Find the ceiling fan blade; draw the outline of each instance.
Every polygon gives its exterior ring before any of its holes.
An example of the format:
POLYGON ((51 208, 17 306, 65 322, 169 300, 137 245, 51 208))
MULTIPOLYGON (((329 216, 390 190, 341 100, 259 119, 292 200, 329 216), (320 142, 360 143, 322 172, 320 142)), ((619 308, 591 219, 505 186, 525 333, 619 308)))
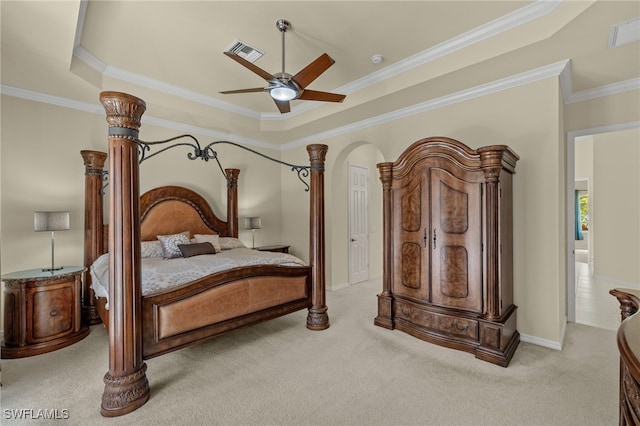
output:
POLYGON ((232 59, 255 73, 264 79, 268 81, 275 80, 276 77, 264 70, 250 62, 239 56, 229 52, 222 52, 232 59))
POLYGON ((294 76, 291 79, 299 86, 304 89, 307 86, 312 82, 332 65, 336 62, 327 54, 325 53, 319 57, 308 65, 294 76))
POLYGON ((274 101, 278 108, 281 113, 286 113, 290 112, 290 105, 289 101, 279 101, 275 99, 274 100, 274 101))
POLYGON ((257 92, 263 92, 269 90, 266 88, 260 87, 258 88, 254 88, 242 89, 234 90, 222 91, 218 93, 225 94, 248 93, 257 92))
POLYGON ((296 99, 303 100, 321 101, 330 102, 342 102, 346 97, 346 95, 339 94, 327 92, 310 90, 304 90, 296 99))

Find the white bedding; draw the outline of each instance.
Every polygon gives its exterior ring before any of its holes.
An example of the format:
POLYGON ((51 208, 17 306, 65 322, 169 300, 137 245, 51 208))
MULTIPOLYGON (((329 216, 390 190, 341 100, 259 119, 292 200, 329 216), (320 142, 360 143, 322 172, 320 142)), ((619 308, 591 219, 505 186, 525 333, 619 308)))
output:
MULTIPOLYGON (((162 259, 158 258, 148 258, 142 259, 142 292, 143 296, 162 291, 190 282, 207 275, 236 267, 265 264, 272 265, 297 266, 306 266, 303 261, 292 255, 284 253, 263 252, 247 248, 237 248, 229 250, 224 250, 213 255, 202 255, 185 258, 162 259)), ((106 297, 108 306, 109 284, 109 254, 102 254, 92 265, 90 269, 92 280, 91 287, 97 297, 106 297)))

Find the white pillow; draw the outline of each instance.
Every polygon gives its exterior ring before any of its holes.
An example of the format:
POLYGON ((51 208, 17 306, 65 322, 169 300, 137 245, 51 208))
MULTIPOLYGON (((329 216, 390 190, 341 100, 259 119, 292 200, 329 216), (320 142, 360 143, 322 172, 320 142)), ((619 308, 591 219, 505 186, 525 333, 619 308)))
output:
POLYGON ((189 231, 185 231, 177 234, 169 235, 158 235, 157 238, 161 242, 163 251, 163 258, 173 258, 182 257, 182 254, 178 246, 180 244, 190 244, 189 235, 189 231))
POLYGON ((159 240, 152 241, 141 241, 141 256, 143 259, 148 258, 163 258, 164 254, 162 244, 159 240))
POLYGON ((227 250, 237 248, 246 248, 246 247, 239 239, 230 237, 221 237, 220 240, 220 245, 222 249, 223 250, 227 250))
POLYGON ((216 251, 216 252, 220 252, 222 249, 221 247, 219 235, 209 234, 195 234, 194 237, 196 241, 196 243, 202 243, 207 242, 211 243, 216 251))

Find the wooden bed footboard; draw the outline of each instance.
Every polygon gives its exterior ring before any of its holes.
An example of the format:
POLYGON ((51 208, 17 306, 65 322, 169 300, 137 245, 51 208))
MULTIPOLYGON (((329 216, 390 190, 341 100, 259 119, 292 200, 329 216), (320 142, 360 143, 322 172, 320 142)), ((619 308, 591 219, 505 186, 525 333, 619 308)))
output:
POLYGON ((268 266, 264 265, 250 268, 239 268, 210 276, 168 292, 143 297, 143 352, 146 359, 183 348, 238 328, 254 324, 299 310, 309 308, 311 304, 311 267, 268 266))

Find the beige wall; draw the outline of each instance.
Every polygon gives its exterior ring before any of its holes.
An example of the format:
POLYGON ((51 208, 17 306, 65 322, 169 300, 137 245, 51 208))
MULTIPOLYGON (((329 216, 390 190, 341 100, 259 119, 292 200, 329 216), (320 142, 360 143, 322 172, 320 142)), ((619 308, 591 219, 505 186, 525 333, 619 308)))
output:
MULTIPOLYGON (((327 170, 331 172, 338 163, 341 168, 344 163, 340 154, 352 145, 373 144, 380 150, 385 161, 395 160, 401 152, 418 139, 439 135, 450 136, 476 148, 484 145, 503 144, 511 146, 521 157, 516 169, 514 184, 515 298, 518 309, 518 326, 521 333, 553 342, 561 342, 561 326, 566 314, 564 264, 565 241, 564 190, 564 140, 558 140, 562 130, 560 125, 559 84, 556 78, 546 80, 397 120, 322 141, 330 146, 327 161, 327 170)), ((344 252, 337 251, 330 254, 331 265, 327 273, 329 282, 340 283, 347 267, 344 252)), ((333 214, 344 197, 341 193, 334 192, 327 195, 328 235, 335 240, 334 223, 338 218, 333 214)), ((283 198, 296 200, 302 205, 304 197, 290 191, 283 182, 283 198)), ((284 156, 291 159, 303 157, 304 148, 300 147, 285 152, 284 156)), ((328 172, 326 178, 328 188, 335 188, 335 173, 328 172)), ((301 238, 285 231, 285 239, 301 238)), ((327 247, 335 247, 335 241, 327 241, 327 247)))
MULTIPOLYGON (((381 201, 373 196, 380 188, 374 162, 393 160, 414 141, 429 136, 441 135, 456 138, 473 148, 493 144, 507 144, 521 156, 514 179, 514 268, 515 302, 518 306, 518 328, 525 338, 553 346, 561 344, 566 311, 566 152, 565 135, 567 130, 578 130, 630 121, 639 116, 634 98, 625 94, 563 106, 557 77, 540 81, 320 141, 330 146, 325 174, 327 243, 327 282, 328 286, 344 284, 348 278, 345 235, 347 219, 345 195, 341 182, 349 162, 361 162, 370 167, 371 220, 373 239, 378 240, 381 201), (617 106, 617 102, 629 103, 629 108, 617 106)), ((78 264, 82 262, 82 226, 83 168, 79 150, 84 149, 106 149, 106 125, 103 115, 73 110, 2 96, 1 217, 2 239, 0 247, 2 272, 38 267, 47 263, 49 258, 48 237, 32 231, 32 211, 39 209, 70 209, 72 216, 72 230, 58 233, 56 256, 59 264, 78 264)), ((308 247, 308 193, 288 169, 231 149, 220 147, 223 166, 241 168, 239 205, 241 216, 261 215, 264 228, 256 233, 257 244, 286 243, 292 245, 292 252, 306 259, 308 247)), ((224 212, 224 184, 214 163, 192 162, 176 151, 142 164, 142 190, 158 185, 179 183, 201 189, 218 210, 224 212)), ((304 146, 283 151, 264 151, 294 164, 309 164, 304 146)), ((176 135, 176 131, 143 124, 140 137, 146 141, 176 135)), ((371 250, 372 265, 382 256, 376 241, 371 250)), ((251 233, 241 229, 241 239, 250 245, 251 233)), ((371 303, 375 304, 375 295, 371 295, 371 303)))
MULTIPOLYGON (((2 227, 1 256, 2 273, 45 266, 50 263, 50 234, 33 232, 33 210, 70 210, 71 230, 56 232, 56 263, 62 265, 81 265, 83 261, 84 168, 80 150, 85 149, 107 151, 107 125, 104 115, 86 112, 3 96, 1 177, 2 185, 2 227)), ((240 238, 246 245, 251 246, 251 232, 244 229, 244 216, 262 216, 264 228, 256 232, 256 244, 281 243, 282 224, 280 210, 280 166, 231 147, 221 145, 216 147, 223 167, 240 168, 239 193, 240 238)), ((186 158, 187 149, 177 148, 141 163, 141 193, 153 187, 169 184, 188 186, 202 193, 222 219, 226 219, 226 183, 216 162, 192 161, 186 158)), ((174 130, 145 125, 143 120, 139 138, 148 141, 160 140, 178 134, 174 130)), ((279 151, 256 149, 270 156, 280 157, 279 151)), ((204 145, 212 140, 208 137, 195 135, 204 145)))
POLYGON ((640 282, 640 129, 632 129, 618 132, 599 134, 593 137, 594 178, 592 231, 596 242, 593 246, 594 274, 622 284, 629 283, 637 286, 640 282))

